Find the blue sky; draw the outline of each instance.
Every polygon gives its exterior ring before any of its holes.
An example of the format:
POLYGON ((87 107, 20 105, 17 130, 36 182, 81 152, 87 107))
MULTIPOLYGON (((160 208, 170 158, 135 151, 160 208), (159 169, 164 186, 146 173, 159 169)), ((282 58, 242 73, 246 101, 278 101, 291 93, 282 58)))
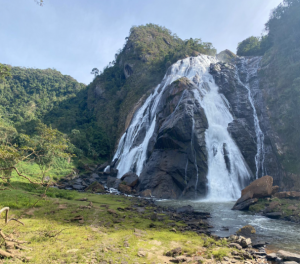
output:
POLYGON ((65 74, 70 75, 79 81, 87 84, 92 80, 91 69, 96 67, 102 70, 108 63, 114 59, 114 55, 118 49, 122 47, 131 26, 152 23, 162 25, 169 29, 183 39, 191 38, 200 38, 204 41, 212 42, 219 52, 227 48, 235 52, 238 42, 252 35, 257 36, 261 35, 262 31, 272 9, 279 4, 282 0, 44 0, 44 6, 40 7, 32 0, 0 0, 0 63, 10 64, 10 65, 45 69, 46 68, 54 68, 65 74))

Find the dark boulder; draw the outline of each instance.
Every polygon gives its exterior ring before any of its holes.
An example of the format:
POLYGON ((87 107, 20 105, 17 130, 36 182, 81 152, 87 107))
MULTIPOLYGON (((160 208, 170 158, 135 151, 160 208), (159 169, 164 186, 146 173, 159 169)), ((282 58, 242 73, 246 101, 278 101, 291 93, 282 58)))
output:
POLYGON ((121 180, 117 178, 113 177, 110 177, 110 175, 107 179, 107 187, 110 188, 118 189, 118 187, 121 182, 121 180))
POLYGON ((281 217, 282 215, 282 213, 280 212, 271 212, 273 213, 269 213, 263 214, 267 217, 277 219, 281 217))
POLYGON ((238 204, 235 204, 233 208, 231 209, 234 210, 247 210, 250 206, 250 205, 254 204, 259 200, 256 198, 252 199, 250 199, 238 204))
POLYGON ((110 168, 110 173, 109 173, 111 177, 117 177, 118 173, 118 170, 114 168, 110 168))
POLYGON ((125 182, 128 186, 132 187, 136 186, 139 180, 139 178, 136 174, 132 172, 129 172, 125 174, 121 177, 121 181, 125 182))
POLYGON ((101 172, 105 170, 104 169, 110 164, 107 162, 104 163, 98 166, 96 170, 101 172))

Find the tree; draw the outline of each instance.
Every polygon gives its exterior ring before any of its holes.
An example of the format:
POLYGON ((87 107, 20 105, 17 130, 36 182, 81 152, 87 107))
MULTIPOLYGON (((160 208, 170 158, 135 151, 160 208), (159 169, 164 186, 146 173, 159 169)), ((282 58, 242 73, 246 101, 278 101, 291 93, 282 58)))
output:
POLYGON ((95 68, 93 68, 91 72, 92 75, 93 73, 94 77, 95 79, 98 74, 99 76, 99 69, 95 68))
POLYGON ((6 65, 0 64, 0 79, 4 79, 6 77, 11 75, 10 70, 11 72, 11 68, 10 67, 6 65))
POLYGON ((64 134, 60 132, 56 129, 53 129, 42 123, 41 123, 36 127, 38 135, 32 139, 32 144, 35 150, 35 156, 34 160, 39 166, 42 173, 42 183, 45 179, 46 173, 50 170, 56 158, 70 159, 73 155, 67 151, 70 148, 71 144, 68 138, 64 134))

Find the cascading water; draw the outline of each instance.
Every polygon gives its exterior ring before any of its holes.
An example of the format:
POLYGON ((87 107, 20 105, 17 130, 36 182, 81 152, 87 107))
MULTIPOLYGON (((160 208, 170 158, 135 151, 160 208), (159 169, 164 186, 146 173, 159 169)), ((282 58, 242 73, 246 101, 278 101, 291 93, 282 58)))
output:
MULTIPOLYGON (((234 120, 229 110, 229 103, 218 92, 218 88, 214 81, 213 77, 209 72, 209 67, 211 63, 217 63, 216 57, 201 55, 194 58, 187 58, 172 65, 161 84, 156 87, 154 91, 135 114, 129 127, 121 139, 117 150, 114 159, 118 159, 117 168, 119 171, 118 177, 129 171, 133 171, 139 176, 142 170, 147 157, 147 148, 151 137, 155 131, 156 119, 156 115, 158 111, 158 103, 166 87, 173 82, 182 77, 186 77, 193 82, 194 82, 198 89, 194 91, 194 96, 204 110, 207 118, 209 127, 205 133, 205 139, 208 156, 208 171, 207 178, 208 190, 207 199, 212 200, 232 200, 238 198, 241 190, 250 179, 250 175, 246 164, 240 151, 227 130, 228 124, 234 120), (144 136, 141 140, 141 134, 144 136)), ((195 131, 191 131, 192 135, 191 146, 193 150, 194 132, 195 131)), ((196 157, 194 154, 194 164, 198 172, 196 157)), ((195 189, 197 189, 198 180, 196 177, 196 184, 195 189)))
MULTIPOLYGON (((257 74, 261 60, 261 57, 255 57, 250 59, 242 58, 242 61, 240 70, 245 76, 245 82, 242 82, 240 78, 238 69, 236 70, 237 74, 237 78, 242 85, 248 90, 248 98, 250 103, 253 110, 254 126, 256 135, 257 145, 257 153, 255 157, 256 169, 256 180, 261 176, 266 175, 264 164, 265 159, 264 142, 264 134, 261 130, 257 113, 254 103, 254 97, 252 93, 250 83, 250 79, 257 76, 257 74)), ((255 77, 253 85, 258 87, 258 79, 255 77)))

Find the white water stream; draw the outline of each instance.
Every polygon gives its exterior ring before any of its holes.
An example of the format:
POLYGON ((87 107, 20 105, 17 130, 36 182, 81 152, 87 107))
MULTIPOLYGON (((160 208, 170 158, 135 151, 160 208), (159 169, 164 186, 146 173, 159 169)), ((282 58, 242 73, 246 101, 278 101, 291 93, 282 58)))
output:
MULTIPOLYGON (((147 149, 149 141, 155 130, 156 116, 158 109, 158 104, 165 88, 174 81, 182 77, 186 77, 195 83, 198 89, 194 91, 194 96, 204 110, 207 118, 209 127, 205 133, 205 138, 208 155, 208 191, 207 200, 221 201, 232 200, 239 198, 241 190, 246 182, 250 180, 250 175, 246 164, 240 151, 227 130, 228 124, 234 120, 229 110, 229 103, 222 95, 218 93, 218 88, 214 81, 213 77, 209 72, 209 67, 211 63, 217 63, 216 57, 201 55, 197 57, 184 59, 173 64, 161 83, 156 87, 154 92, 149 96, 145 102, 135 114, 129 127, 120 140, 118 147, 113 159, 118 158, 117 168, 119 171, 118 178, 129 171, 133 171, 138 175, 140 175, 147 157, 147 149), (143 139, 139 140, 141 131, 144 131, 143 139), (227 164, 225 161, 225 156, 227 159, 227 164)), ((198 180, 197 178, 195 190, 197 188, 198 180)), ((191 145, 193 148, 193 139, 191 145)))

